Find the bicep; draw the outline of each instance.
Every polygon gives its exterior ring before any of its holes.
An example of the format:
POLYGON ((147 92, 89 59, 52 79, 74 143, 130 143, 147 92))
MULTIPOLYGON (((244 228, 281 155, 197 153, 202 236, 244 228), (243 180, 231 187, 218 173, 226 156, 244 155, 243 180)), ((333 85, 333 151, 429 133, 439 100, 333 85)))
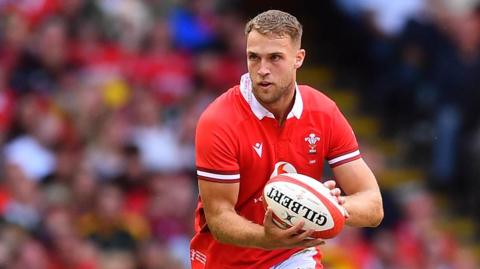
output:
POLYGON ((235 206, 237 202, 239 190, 239 183, 225 183, 215 182, 203 180, 198 181, 200 195, 204 209, 205 214, 208 222, 209 218, 217 216, 226 211, 235 211, 235 206))
POLYGON ((359 192, 366 191, 379 191, 379 188, 376 179, 374 175, 368 166, 362 158, 337 166, 332 169, 336 180, 340 188, 348 195, 359 192))

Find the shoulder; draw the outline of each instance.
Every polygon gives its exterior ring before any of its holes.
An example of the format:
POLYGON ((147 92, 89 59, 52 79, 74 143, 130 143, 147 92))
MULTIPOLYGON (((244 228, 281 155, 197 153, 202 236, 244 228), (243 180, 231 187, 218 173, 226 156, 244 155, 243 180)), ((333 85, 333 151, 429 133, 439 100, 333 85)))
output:
POLYGON ((241 94, 239 90, 238 86, 234 86, 224 93, 215 99, 205 110, 201 115, 198 122, 198 128, 202 127, 205 128, 216 128, 223 127, 225 128, 237 125, 241 121, 245 118, 245 114, 242 107, 241 100, 241 94))
POLYGON ((337 104, 330 98, 319 90, 316 89, 307 85, 299 85, 300 94, 302 95, 302 100, 304 104, 304 110, 311 112, 315 112, 324 114, 324 113, 328 114, 332 113, 336 110, 338 110, 337 104))

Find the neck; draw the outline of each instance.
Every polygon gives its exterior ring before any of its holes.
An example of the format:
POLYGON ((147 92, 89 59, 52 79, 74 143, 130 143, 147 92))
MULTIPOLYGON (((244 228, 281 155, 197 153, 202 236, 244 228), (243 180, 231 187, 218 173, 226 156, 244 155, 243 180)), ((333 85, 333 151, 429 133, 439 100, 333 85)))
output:
POLYGON ((295 89, 295 84, 293 83, 288 91, 288 93, 283 96, 276 102, 269 104, 265 104, 261 102, 260 103, 269 111, 274 115, 277 120, 280 126, 281 125, 282 125, 286 119, 294 104, 296 88, 295 89))

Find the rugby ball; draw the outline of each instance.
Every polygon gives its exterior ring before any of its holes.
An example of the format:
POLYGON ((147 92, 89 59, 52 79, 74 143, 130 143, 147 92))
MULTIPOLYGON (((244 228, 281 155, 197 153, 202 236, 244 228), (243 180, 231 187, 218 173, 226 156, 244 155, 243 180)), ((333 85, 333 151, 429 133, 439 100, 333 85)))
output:
POLYGON ((312 178, 305 175, 294 173, 286 173, 272 177, 266 184, 263 191, 263 195, 264 205, 270 207, 273 212, 273 221, 280 227, 285 229, 294 225, 302 220, 305 222, 303 230, 307 230, 312 229, 314 232, 311 237, 316 238, 328 239, 334 237, 340 233, 344 226, 345 218, 345 209, 339 205, 335 197, 330 194, 330 190, 320 182, 312 178))

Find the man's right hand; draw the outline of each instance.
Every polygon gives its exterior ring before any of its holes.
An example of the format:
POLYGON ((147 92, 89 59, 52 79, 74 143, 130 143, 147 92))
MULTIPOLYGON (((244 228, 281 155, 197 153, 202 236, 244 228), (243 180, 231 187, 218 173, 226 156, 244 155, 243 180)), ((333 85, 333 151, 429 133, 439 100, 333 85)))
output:
POLYGON ((320 245, 326 243, 321 239, 315 239, 310 237, 314 231, 310 230, 303 231, 304 221, 300 221, 295 225, 287 229, 282 229, 277 226, 273 221, 273 212, 269 207, 265 214, 263 225, 265 235, 261 243, 261 247, 268 250, 277 249, 304 248, 320 245))

